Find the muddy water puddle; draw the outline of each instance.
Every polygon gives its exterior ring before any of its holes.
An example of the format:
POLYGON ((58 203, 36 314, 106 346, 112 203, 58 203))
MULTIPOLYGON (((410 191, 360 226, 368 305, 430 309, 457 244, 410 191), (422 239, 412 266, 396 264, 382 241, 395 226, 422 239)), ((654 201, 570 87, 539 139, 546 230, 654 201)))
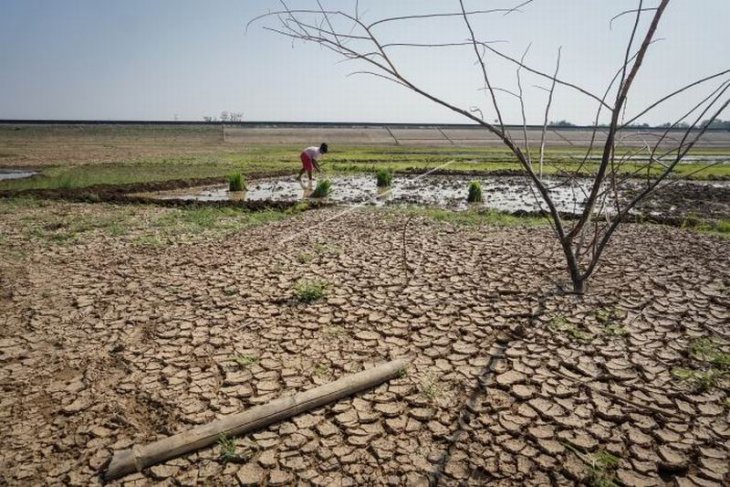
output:
MULTIPOLYGON (((524 211, 531 212, 541 210, 539 193, 532 190, 525 177, 497 176, 437 175, 427 176, 419 175, 395 176, 391 187, 387 189, 378 188, 373 174, 330 176, 332 190, 328 200, 334 203, 383 205, 388 204, 416 204, 436 206, 453 209, 464 209, 476 206, 466 203, 469 182, 476 180, 480 181, 485 201, 477 207, 509 212, 524 211)), ((296 201, 310 198, 316 182, 298 181, 291 177, 261 179, 248 182, 248 190, 244 192, 229 192, 226 186, 211 186, 144 194, 143 196, 161 199, 174 199, 192 201, 223 201, 232 200, 255 201, 296 201)), ((546 178, 545 182, 559 211, 576 214, 582 210, 591 181, 587 179, 568 184, 556 178, 546 178)))
POLYGON ((0 168, 0 180, 21 179, 28 178, 33 176, 38 173, 34 171, 24 170, 6 169, 0 168))

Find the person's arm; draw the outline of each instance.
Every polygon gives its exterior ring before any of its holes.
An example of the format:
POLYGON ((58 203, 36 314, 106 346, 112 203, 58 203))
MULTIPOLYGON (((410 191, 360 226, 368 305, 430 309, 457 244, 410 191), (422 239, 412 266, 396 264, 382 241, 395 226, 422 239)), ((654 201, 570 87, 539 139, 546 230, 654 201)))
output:
POLYGON ((321 170, 318 162, 317 159, 313 158, 312 157, 312 162, 317 172, 321 172, 321 170))

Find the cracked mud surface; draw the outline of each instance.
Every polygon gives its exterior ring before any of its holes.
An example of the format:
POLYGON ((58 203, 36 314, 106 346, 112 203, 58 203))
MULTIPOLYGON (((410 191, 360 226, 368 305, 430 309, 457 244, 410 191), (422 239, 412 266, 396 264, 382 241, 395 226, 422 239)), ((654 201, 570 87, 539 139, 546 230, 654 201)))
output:
MULTIPOLYGON (((258 481, 273 485, 428 485, 429 479, 442 485, 571 485, 601 473, 624 485, 720 485, 729 481, 730 408, 726 376, 703 392, 672 375, 673 368, 700 370, 707 366, 687 352, 693 339, 709 336, 728 353, 730 264, 728 240, 667 227, 628 225, 617 235, 585 298, 555 294, 553 281, 565 279, 561 255, 547 228, 465 227, 413 217, 406 232, 410 282, 405 286, 402 237, 407 216, 373 209, 352 212, 318 227, 339 210, 326 208, 242 231, 222 239, 201 239, 164 246, 139 246, 128 238, 94 234, 72 245, 35 245, 7 217, 0 220, 4 249, 0 266, 0 382, 2 386, 0 484, 19 485, 57 484, 94 485, 112 451, 159 438, 292 392, 304 390, 403 354, 413 358, 407 374, 369 391, 237 439, 241 459, 223 464, 218 446, 160 464, 110 485, 255 485, 258 481), (297 302, 294 289, 301 278, 327 281, 326 297, 309 305, 297 302), (617 458, 610 471, 598 472, 588 465, 601 453, 617 458), (293 234, 299 239, 276 243, 293 234)), ((41 211, 112 212, 108 205, 53 203, 52 208, 28 208, 15 215, 20 220, 41 211)))

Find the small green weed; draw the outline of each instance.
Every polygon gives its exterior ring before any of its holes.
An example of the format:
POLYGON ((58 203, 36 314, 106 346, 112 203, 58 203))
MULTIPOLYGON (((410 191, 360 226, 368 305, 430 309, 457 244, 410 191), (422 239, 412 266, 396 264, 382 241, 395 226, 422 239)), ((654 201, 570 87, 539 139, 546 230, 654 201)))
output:
POLYGON ((311 195, 311 197, 316 198, 325 198, 330 195, 332 185, 331 181, 327 179, 318 182, 317 185, 311 195))
POLYGON ((224 434, 221 434, 218 439, 218 443, 220 450, 219 459, 225 463, 236 459, 237 457, 235 440, 231 438, 224 434))
POLYGON ((233 358, 236 363, 242 367, 246 367, 250 365, 256 364, 259 360, 259 358, 254 356, 242 354, 236 354, 233 358))
POLYGON ((476 181, 473 181, 469 184, 467 200, 470 203, 478 203, 483 201, 483 197, 482 190, 480 182, 476 181))
POLYGON ((144 246, 156 247, 164 245, 164 243, 160 237, 156 235, 152 234, 145 234, 136 238, 134 242, 139 245, 144 246))
POLYGON ((314 258, 312 254, 304 252, 301 253, 296 256, 297 263, 298 262, 301 264, 306 264, 311 262, 314 258))
POLYGON ((235 173, 229 176, 229 191, 234 192, 238 192, 246 190, 246 186, 242 176, 240 172, 239 173, 235 173))
POLYGON ((696 370, 681 368, 674 368, 671 372, 674 377, 684 382, 688 382, 698 391, 703 392, 708 391, 716 387, 725 374, 721 371, 711 368, 707 370, 696 370))
POLYGON ((440 386, 436 383, 435 379, 429 377, 423 381, 418 385, 418 389, 421 394, 428 399, 432 401, 441 395, 443 391, 440 386))
POLYGON ((295 290, 296 296, 299 301, 306 303, 310 303, 318 300, 324 297, 327 285, 324 281, 318 280, 304 280, 297 283, 295 290))
POLYGON ((251 448, 247 446, 244 446, 244 451, 239 453, 237 444, 234 439, 225 434, 221 434, 218 439, 218 444, 220 448, 219 461, 226 463, 243 463, 249 460, 253 454, 251 448))
POLYGON ((622 325, 613 323, 606 326, 603 331, 606 335, 613 336, 624 336, 629 334, 628 330, 622 325))
POLYGON ((377 183, 377 187, 387 187, 391 186, 393 178, 393 172, 388 169, 379 169, 376 174, 377 183))
POLYGON ((614 472, 618 466, 620 458, 602 450, 588 456, 590 462, 587 483, 593 487, 617 487, 615 480, 615 476, 614 472))
POLYGON ((549 328, 555 331, 566 334, 580 341, 591 341, 593 337, 588 333, 579 329, 574 325, 568 322, 563 315, 559 314, 552 317, 549 323, 549 328))
POLYGON ((717 343, 706 337, 704 337, 691 341, 689 349, 690 355, 697 360, 708 362, 713 366, 725 370, 730 369, 730 353, 726 353, 721 350, 720 349, 717 343))
POLYGON ((329 364, 325 363, 319 363, 315 366, 314 371, 314 375, 318 376, 319 377, 328 377, 331 373, 331 369, 329 364))

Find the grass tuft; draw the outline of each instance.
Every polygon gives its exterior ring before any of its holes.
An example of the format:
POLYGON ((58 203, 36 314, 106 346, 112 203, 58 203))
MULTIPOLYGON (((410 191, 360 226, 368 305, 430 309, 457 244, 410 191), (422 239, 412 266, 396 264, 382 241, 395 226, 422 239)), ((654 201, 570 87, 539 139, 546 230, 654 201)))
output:
POLYGON ((566 334, 579 341, 589 342, 594 338, 588 333, 581 330, 574 325, 568 322, 563 315, 558 314, 552 317, 549 323, 548 327, 554 331, 566 334))
POLYGON ((426 398, 431 401, 433 401, 441 395, 443 391, 439 385, 434 378, 430 377, 424 380, 418 385, 418 389, 421 394, 426 398))
POLYGON ((704 337, 691 341, 689 349, 690 355, 697 360, 708 362, 713 366, 725 370, 730 370, 730 353, 723 352, 716 343, 709 338, 704 337))
POLYGON ((233 358, 236 363, 242 367, 246 367, 250 365, 256 364, 259 360, 259 358, 255 356, 242 354, 236 354, 233 358))
POLYGON ((618 466, 620 459, 617 457, 605 451, 601 450, 589 456, 590 463, 587 483, 593 487, 617 487, 615 480, 614 472, 618 466))
POLYGON ((314 375, 323 378, 327 377, 331 375, 331 369, 329 364, 325 363, 319 363, 315 366, 314 371, 314 375))
POLYGON ((244 453, 239 453, 235 440, 225 434, 221 434, 218 439, 218 446, 220 447, 220 451, 218 459, 223 463, 244 463, 250 459, 253 453, 250 448, 244 447, 244 453))
POLYGON ((479 203, 483 201, 483 196, 480 182, 476 181, 473 181, 469 184, 467 200, 470 203, 479 203))
POLYGON ((682 368, 675 368, 670 372, 673 376, 681 381, 686 382, 692 385, 697 392, 706 392, 716 387, 725 374, 724 372, 711 368, 707 370, 697 370, 682 368))
POLYGON ((324 297, 327 286, 327 283, 323 281, 314 279, 316 280, 304 280, 297 283, 295 290, 296 296, 299 301, 305 303, 309 303, 314 302, 324 297))

